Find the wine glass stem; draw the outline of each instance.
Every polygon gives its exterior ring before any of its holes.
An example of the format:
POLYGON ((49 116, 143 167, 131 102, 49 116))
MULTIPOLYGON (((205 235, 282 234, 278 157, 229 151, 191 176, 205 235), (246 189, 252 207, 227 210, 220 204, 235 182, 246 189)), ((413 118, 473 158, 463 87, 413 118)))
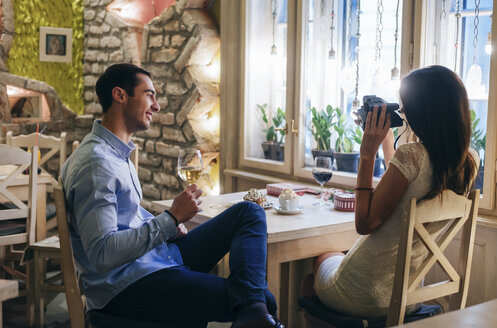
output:
POLYGON ((323 206, 324 205, 323 196, 324 196, 323 189, 323 184, 320 184, 320 206, 323 206))

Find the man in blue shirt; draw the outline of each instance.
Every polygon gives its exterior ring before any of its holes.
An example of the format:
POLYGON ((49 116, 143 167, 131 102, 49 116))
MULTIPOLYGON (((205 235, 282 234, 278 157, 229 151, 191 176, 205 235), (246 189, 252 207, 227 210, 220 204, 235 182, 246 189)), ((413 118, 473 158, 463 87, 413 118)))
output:
POLYGON ((125 317, 200 327, 205 327, 208 321, 234 321, 232 327, 283 327, 275 318, 276 303, 265 282, 267 229, 264 210, 254 203, 244 202, 231 207, 216 217, 187 233, 182 224, 192 218, 199 210, 201 190, 193 184, 175 198, 170 210, 155 217, 140 206, 142 191, 135 169, 129 158, 134 146, 130 139, 135 132, 149 129, 154 113, 161 109, 155 98, 155 91, 149 72, 130 64, 117 64, 109 67, 97 81, 96 91, 104 113, 102 121, 95 121, 92 131, 62 167, 62 176, 75 261, 87 299, 87 309, 125 317), (227 252, 230 252, 230 276, 226 279, 207 274, 227 252))

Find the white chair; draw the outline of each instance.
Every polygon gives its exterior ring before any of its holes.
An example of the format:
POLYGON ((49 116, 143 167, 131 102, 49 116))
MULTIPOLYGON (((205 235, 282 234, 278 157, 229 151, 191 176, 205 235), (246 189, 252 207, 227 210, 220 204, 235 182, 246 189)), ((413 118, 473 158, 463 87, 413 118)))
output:
MULTIPOLYGON (((7 145, 0 145, 0 246, 5 246, 11 249, 5 256, 4 260, 20 261, 23 253, 24 252, 13 249, 14 245, 29 245, 35 242, 36 210, 37 166, 37 157, 20 149, 11 147, 7 145), (18 182, 23 179, 29 179, 28 190, 18 188, 18 182), (22 173, 29 168, 29 176, 23 176, 22 173), (26 205, 21 199, 26 198, 26 191, 28 200, 26 205)), ((0 292, 0 299, 4 300, 8 298, 17 296, 18 292, 14 293, 12 291, 13 286, 17 287, 17 281, 13 283, 5 283, 0 279, 0 285, 4 288, 0 292)), ((28 291, 30 287, 30 281, 31 269, 29 264, 26 264, 26 272, 24 275, 13 269, 8 273, 18 273, 13 275, 24 279, 28 282, 26 288, 28 291)), ((32 299, 28 296, 27 303, 28 318, 31 311, 32 299)), ((34 145, 33 150, 33 154, 37 153, 38 148, 34 145)), ((18 294, 25 295, 26 291, 18 294)))
MULTIPOLYGON (((35 132, 28 135, 23 135, 13 136, 12 131, 8 131, 6 135, 6 144, 15 147, 30 149, 34 144, 38 142, 39 150, 43 150, 43 154, 39 161, 39 166, 43 171, 47 172, 47 162, 58 153, 59 155, 59 176, 60 174, 60 170, 66 159, 67 149, 66 132, 62 132, 59 138, 53 136, 49 136, 35 132)), ((56 226, 55 211, 55 206, 52 202, 48 202, 46 206, 47 211, 46 228, 46 232, 52 229, 56 226)), ((57 176, 53 178, 52 185, 57 184, 57 176)), ((51 186, 46 190, 51 193, 51 186)))
MULTIPOLYGON (((312 284, 308 279, 303 284, 303 297, 299 298, 299 303, 306 311, 304 315, 306 322, 306 327, 321 328, 337 328, 346 327, 352 323, 362 325, 365 321, 369 325, 382 324, 388 327, 402 324, 405 318, 407 306, 451 295, 451 304, 457 304, 458 309, 463 309, 466 303, 470 274, 479 197, 479 190, 474 190, 466 197, 456 194, 449 190, 444 190, 441 198, 437 197, 430 200, 425 200, 418 203, 414 197, 411 201, 410 207, 403 217, 395 274, 389 312, 387 318, 358 318, 345 315, 326 308, 315 296, 309 297, 312 284), (428 251, 427 256, 415 272, 410 273, 412 244, 415 239, 421 241, 428 251), (460 254, 456 268, 443 252, 462 228, 462 240, 460 244, 460 254), (437 262, 447 274, 448 280, 435 282, 429 285, 423 285, 424 279, 430 270, 437 262), (433 224, 440 224, 439 229, 431 234, 427 226, 433 224)), ((425 315, 416 313, 408 315, 415 319, 422 319, 425 315)))
MULTIPOLYGON (((38 143, 39 150, 46 150, 46 151, 41 158, 38 163, 40 167, 46 169, 45 165, 49 159, 50 159, 59 152, 59 173, 66 159, 67 149, 66 132, 62 132, 59 138, 53 136, 49 136, 35 132, 28 135, 23 135, 13 136, 12 131, 8 131, 6 135, 6 144, 14 147, 25 148, 31 148, 37 141, 38 143)), ((55 184, 56 182, 58 177, 55 177, 55 184)))

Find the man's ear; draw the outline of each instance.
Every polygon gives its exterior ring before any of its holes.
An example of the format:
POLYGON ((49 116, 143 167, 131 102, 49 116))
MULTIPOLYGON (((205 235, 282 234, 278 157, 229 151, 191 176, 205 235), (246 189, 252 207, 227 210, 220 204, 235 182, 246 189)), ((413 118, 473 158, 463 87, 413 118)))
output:
POLYGON ((112 90, 112 92, 113 100, 121 104, 125 102, 128 98, 127 92, 123 89, 119 87, 114 87, 112 90))

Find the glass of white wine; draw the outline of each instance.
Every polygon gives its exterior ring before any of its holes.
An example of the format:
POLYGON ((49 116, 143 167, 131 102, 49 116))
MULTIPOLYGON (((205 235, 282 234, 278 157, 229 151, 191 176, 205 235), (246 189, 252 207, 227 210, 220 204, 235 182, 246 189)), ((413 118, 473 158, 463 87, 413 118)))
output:
POLYGON ((195 149, 181 149, 178 158, 178 173, 181 179, 186 182, 190 185, 196 182, 200 177, 203 166, 202 156, 199 150, 195 149))

